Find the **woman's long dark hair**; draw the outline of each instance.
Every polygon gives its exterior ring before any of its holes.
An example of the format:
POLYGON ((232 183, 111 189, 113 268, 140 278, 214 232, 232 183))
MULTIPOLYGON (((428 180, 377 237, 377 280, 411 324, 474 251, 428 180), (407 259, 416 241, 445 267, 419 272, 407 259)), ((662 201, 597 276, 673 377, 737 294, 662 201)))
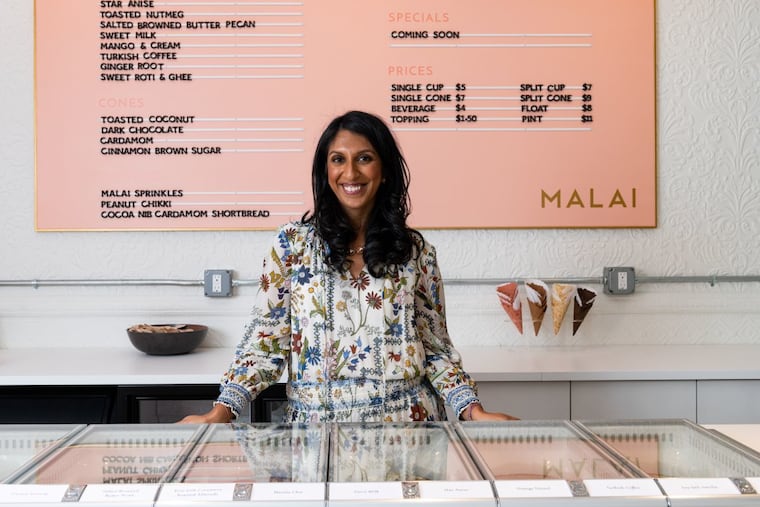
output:
POLYGON ((308 211, 303 218, 304 222, 311 222, 320 238, 327 244, 326 253, 327 264, 334 269, 348 269, 347 255, 349 246, 356 238, 356 232, 352 227, 340 203, 329 185, 327 174, 328 149, 340 130, 346 130, 363 136, 368 140, 380 157, 383 181, 379 187, 374 205, 369 217, 365 239, 364 259, 368 270, 373 277, 380 277, 408 261, 416 254, 416 247, 421 241, 421 235, 405 223, 411 208, 408 194, 409 174, 406 162, 389 128, 379 117, 360 111, 351 111, 332 120, 319 139, 314 156, 312 168, 312 183, 314 210, 310 217, 308 211))

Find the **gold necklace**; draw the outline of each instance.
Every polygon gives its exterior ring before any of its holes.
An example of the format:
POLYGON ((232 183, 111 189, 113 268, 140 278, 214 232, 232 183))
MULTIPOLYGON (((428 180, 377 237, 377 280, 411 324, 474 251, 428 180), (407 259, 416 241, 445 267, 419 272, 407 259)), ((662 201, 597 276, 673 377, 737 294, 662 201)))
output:
POLYGON ((349 248, 347 253, 348 257, 364 253, 365 248, 364 245, 361 246, 356 249, 350 248, 349 248))

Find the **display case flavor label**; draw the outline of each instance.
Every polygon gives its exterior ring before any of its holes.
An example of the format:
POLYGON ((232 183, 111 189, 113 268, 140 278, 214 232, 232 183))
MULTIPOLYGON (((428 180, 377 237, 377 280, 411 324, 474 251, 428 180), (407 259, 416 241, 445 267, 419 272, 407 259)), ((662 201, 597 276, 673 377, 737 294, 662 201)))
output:
POLYGON ((740 493, 734 482, 727 478, 660 478, 658 481, 669 496, 704 496, 727 495, 739 495, 740 493))
POLYGON ((254 484, 252 496, 252 501, 268 502, 285 500, 302 502, 307 501, 315 501, 324 502, 326 489, 325 483, 303 483, 299 482, 283 483, 274 483, 258 483, 254 484))
POLYGON ((96 503, 101 504, 115 502, 120 502, 129 501, 133 503, 143 502, 147 505, 152 505, 159 487, 158 484, 90 484, 85 489, 79 501, 81 503, 96 503))
POLYGON ((662 496, 661 491, 653 479, 591 479, 583 481, 586 487, 588 492, 591 497, 627 497, 650 496, 662 496))
POLYGON ((69 487, 67 484, 36 485, 30 484, 0 484, 0 504, 30 504, 57 503, 62 501, 69 487))
POLYGON ((568 484, 565 480, 499 480, 494 482, 500 498, 536 498, 559 497, 573 497, 572 492, 568 484))
POLYGON ((235 488, 235 483, 167 483, 162 486, 159 498, 159 504, 163 501, 174 502, 224 501, 229 501, 233 500, 235 488))

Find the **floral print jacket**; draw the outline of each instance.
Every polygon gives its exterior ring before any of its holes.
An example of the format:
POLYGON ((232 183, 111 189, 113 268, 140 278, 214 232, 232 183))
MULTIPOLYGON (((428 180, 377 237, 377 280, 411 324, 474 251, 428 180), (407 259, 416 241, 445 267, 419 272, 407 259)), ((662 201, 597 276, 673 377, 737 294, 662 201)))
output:
POLYGON ((217 402, 226 405, 237 415, 262 391, 279 380, 287 368, 287 420, 293 422, 326 421, 391 421, 438 420, 446 418, 444 402, 458 415, 472 402, 478 401, 474 382, 462 368, 460 355, 453 347, 446 326, 443 290, 434 247, 426 242, 418 246, 419 255, 389 275, 376 279, 363 270, 356 279, 349 273, 330 269, 324 261, 324 245, 309 223, 292 222, 280 227, 273 246, 264 260, 257 298, 233 362, 222 380, 221 392, 217 402))

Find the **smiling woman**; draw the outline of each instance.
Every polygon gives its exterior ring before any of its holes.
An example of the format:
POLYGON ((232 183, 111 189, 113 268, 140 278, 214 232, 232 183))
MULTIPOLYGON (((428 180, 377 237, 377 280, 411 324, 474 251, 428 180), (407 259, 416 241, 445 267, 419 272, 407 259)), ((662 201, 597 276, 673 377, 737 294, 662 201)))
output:
POLYGON ((288 405, 285 417, 290 422, 329 421, 402 421, 446 419, 445 403, 461 418, 507 420, 511 415, 485 412, 480 404, 473 379, 464 370, 447 331, 442 284, 434 247, 417 231, 407 226, 409 171, 390 129, 376 116, 354 110, 331 121, 319 139, 312 164, 313 212, 280 228, 264 261, 257 299, 236 356, 223 378, 221 393, 212 409, 205 414, 185 417, 184 422, 229 422, 264 390, 278 381, 286 368, 289 373, 287 388, 288 405))
POLYGON ((352 227, 357 233, 354 248, 349 249, 349 254, 354 255, 359 252, 359 247, 363 251, 364 237, 370 212, 374 206, 377 192, 382 180, 382 164, 378 155, 370 143, 364 136, 345 130, 341 130, 330 145, 327 166, 327 176, 329 185, 350 221, 352 227))
POLYGON ((351 112, 332 121, 324 131, 317 145, 312 166, 312 184, 315 207, 313 215, 305 220, 315 225, 329 246, 327 260, 331 266, 351 270, 355 276, 359 268, 366 264, 367 272, 377 277, 383 276, 385 267, 406 262, 412 257, 412 236, 420 234, 407 227, 406 221, 410 207, 408 195, 409 171, 394 137, 384 122, 375 116, 360 112, 351 112), (363 248, 361 257, 355 258, 359 248, 363 248))

